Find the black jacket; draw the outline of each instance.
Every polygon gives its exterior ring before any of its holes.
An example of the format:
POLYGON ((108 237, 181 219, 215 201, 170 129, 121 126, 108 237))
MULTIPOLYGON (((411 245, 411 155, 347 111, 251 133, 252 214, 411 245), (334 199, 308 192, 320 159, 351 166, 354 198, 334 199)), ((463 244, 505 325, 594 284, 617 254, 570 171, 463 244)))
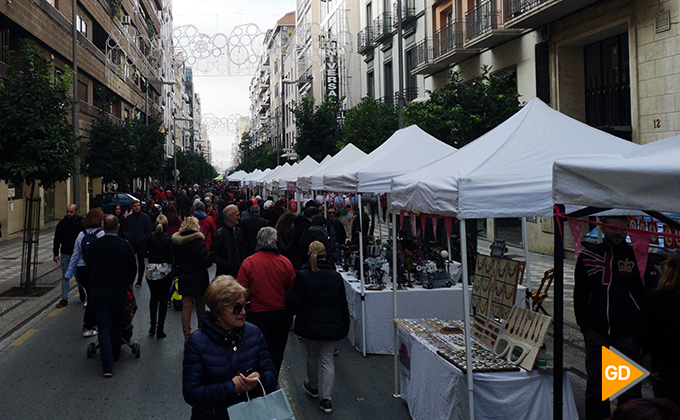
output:
MULTIPOLYGON (((672 375, 677 383, 680 379, 680 358, 678 358, 678 351, 680 344, 680 294, 671 290, 657 290, 650 293, 643 304, 639 319, 633 333, 633 341, 645 351, 650 353, 653 373, 664 375, 672 375)), ((667 378, 659 377, 663 380, 667 378)))
POLYGON ((178 280, 178 290, 181 295, 192 296, 202 296, 209 285, 209 277, 208 268, 212 265, 209 252, 206 248, 203 234, 199 232, 186 231, 182 233, 178 232, 172 235, 172 248, 173 262, 177 270, 178 280))
MULTIPOLYGON (((246 400, 246 394, 237 395, 232 378, 239 373, 244 373, 250 369, 260 374, 262 383, 267 393, 271 393, 276 389, 277 373, 268 353, 264 337, 259 328, 247 322, 243 327, 228 332, 215 323, 211 312, 207 311, 203 316, 201 328, 190 335, 184 349, 183 372, 183 398, 192 408, 191 420, 216 419, 228 419, 227 407, 246 400), (214 410, 215 414, 208 413, 214 410)), ((250 392, 250 397, 262 395, 259 385, 255 392, 250 392)))
MULTIPOLYGON (((575 281, 574 292, 574 310, 577 322, 582 332, 592 329, 603 335, 617 337, 629 337, 638 318, 640 308, 645 296, 646 288, 641 279, 635 256, 632 247, 625 243, 618 246, 611 246, 605 241, 581 252, 576 265, 574 276, 575 281)), ((652 265, 647 265, 646 285, 650 288, 656 286, 657 274, 652 265)))
POLYGON ((129 243, 119 237, 115 234, 108 233, 90 244, 85 257, 86 264, 85 269, 90 275, 89 287, 93 289, 96 288, 128 288, 135 280, 137 269, 137 264, 133 248, 129 243))
POLYGON ((320 226, 312 226, 305 231, 300 239, 298 253, 298 259, 300 267, 309 261, 308 253, 310 244, 314 241, 318 241, 322 243, 326 250, 326 256, 329 262, 333 263, 333 257, 334 247, 331 245, 329 236, 326 230, 320 226))
POLYGON ((224 225, 217 230, 212 239, 210 252, 212 260, 216 265, 216 275, 230 275, 236 278, 245 255, 245 247, 243 233, 237 225, 233 228, 224 225))
POLYGON ((180 210, 188 211, 191 207, 191 198, 185 194, 180 194, 176 199, 176 205, 179 211, 180 210))
POLYGON ((160 233, 156 232, 151 232, 146 235, 147 247, 147 255, 149 263, 172 263, 172 255, 171 251, 172 241, 172 235, 166 231, 160 233))
POLYGON ((146 234, 153 231, 153 227, 149 216, 141 211, 138 213, 132 213, 125 217, 122 227, 123 237, 129 241, 134 246, 141 244, 145 240, 146 234))
POLYGON ((60 252, 64 254, 71 254, 73 253, 75 241, 79 233, 84 230, 83 223, 84 216, 79 215, 74 219, 69 219, 67 215, 59 222, 55 230, 55 234, 53 242, 53 255, 58 256, 60 252))
POLYGON ((333 265, 321 259, 317 264, 320 270, 317 274, 311 271, 309 263, 303 265, 296 279, 293 291, 287 298, 287 305, 290 310, 297 312, 294 331, 297 335, 311 340, 334 341, 340 340, 347 336, 350 322, 344 282, 341 275, 335 271, 333 265))
POLYGON ((243 233, 245 244, 246 257, 254 254, 257 242, 257 234, 262 227, 268 226, 268 222, 263 218, 258 215, 252 215, 241 221, 239 225, 240 228, 243 233))
POLYGON ((311 227, 311 222, 301 214, 294 219, 294 226, 290 243, 289 242, 286 255, 292 263, 295 269, 299 270, 301 265, 299 253, 300 245, 300 240, 304 232, 311 227))

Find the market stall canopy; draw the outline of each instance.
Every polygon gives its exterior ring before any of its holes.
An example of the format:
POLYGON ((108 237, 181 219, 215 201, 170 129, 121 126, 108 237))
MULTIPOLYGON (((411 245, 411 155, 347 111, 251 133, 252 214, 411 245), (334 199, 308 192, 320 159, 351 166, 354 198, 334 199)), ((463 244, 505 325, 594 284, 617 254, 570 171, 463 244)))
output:
POLYGON ((415 124, 397 131, 380 146, 364 158, 348 165, 344 168, 332 173, 324 174, 324 183, 325 189, 334 192, 374 192, 381 193, 390 191, 390 180, 396 176, 409 173, 456 151, 456 149, 446 144, 425 132, 415 124))
POLYGON ((248 175, 248 173, 242 170, 240 170, 235 172, 227 177, 228 181, 233 182, 239 182, 243 180, 244 177, 248 175))
POLYGON ((295 162, 286 169, 281 171, 273 177, 270 177, 266 183, 266 186, 271 189, 275 189, 279 188, 279 183, 280 179, 295 170, 299 164, 299 162, 295 162))
POLYGON ((316 190, 327 190, 324 186, 323 178, 326 173, 330 173, 339 170, 348 165, 361 159, 368 155, 350 143, 330 159, 325 159, 313 172, 298 177, 297 183, 299 188, 305 191, 316 190))
POLYGON ((571 118, 552 109, 539 99, 532 99, 517 113, 488 133, 460 149, 455 153, 419 170, 392 180, 392 194, 393 206, 398 210, 408 210, 431 214, 457 217, 461 219, 508 217, 549 217, 553 215, 552 186, 552 166, 557 158, 590 154, 621 154, 640 147, 635 144, 610 135, 571 118))
POLYGON ((270 182, 272 178, 276 176, 280 173, 288 170, 291 166, 287 161, 283 165, 279 165, 265 176, 264 176, 258 181, 258 185, 266 185, 270 182))
POLYGON ((250 186, 254 184, 255 180, 259 179, 262 175, 263 171, 259 169, 256 169, 252 172, 242 180, 242 186, 250 186))
POLYGON ((592 155, 559 159, 553 164, 553 199, 555 203, 604 208, 656 211, 676 213, 680 211, 680 135, 646 144, 626 153, 618 155, 592 155))
POLYGON ((299 175, 305 174, 315 170, 320 164, 309 155, 303 159, 295 169, 290 171, 279 179, 279 189, 285 189, 294 190, 297 179, 299 175), (292 188, 288 188, 289 185, 292 188))

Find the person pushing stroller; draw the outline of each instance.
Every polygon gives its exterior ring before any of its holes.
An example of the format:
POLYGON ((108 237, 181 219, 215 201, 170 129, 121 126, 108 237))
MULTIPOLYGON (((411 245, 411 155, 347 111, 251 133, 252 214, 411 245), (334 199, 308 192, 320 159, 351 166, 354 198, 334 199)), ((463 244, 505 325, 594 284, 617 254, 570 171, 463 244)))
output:
POLYGON ((121 340, 129 289, 136 277, 136 261, 134 251, 131 245, 117 235, 119 227, 118 219, 112 215, 106 215, 103 221, 105 235, 92 243, 89 248, 86 258, 86 266, 90 273, 90 303, 93 307, 99 331, 100 354, 103 366, 103 376, 107 378, 112 377, 114 364, 121 358, 121 340))

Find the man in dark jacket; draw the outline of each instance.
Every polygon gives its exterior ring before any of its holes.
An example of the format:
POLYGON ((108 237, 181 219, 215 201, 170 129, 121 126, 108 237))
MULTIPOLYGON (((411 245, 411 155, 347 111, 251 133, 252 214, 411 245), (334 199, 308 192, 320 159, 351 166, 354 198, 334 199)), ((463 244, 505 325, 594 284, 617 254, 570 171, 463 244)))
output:
POLYGON ((330 238, 326 229, 327 221, 323 215, 320 214, 313 217, 310 228, 303 233, 301 238, 298 252, 300 265, 302 266, 309 261, 309 246, 312 242, 317 241, 321 242, 326 250, 332 250, 326 254, 329 256, 327 258, 330 263, 333 263, 332 255, 333 249, 334 249, 330 243, 330 238))
POLYGON ((249 216, 240 222, 239 226, 243 233, 245 243, 246 257, 247 257, 255 253, 255 251, 257 240, 257 235, 260 229, 268 225, 268 221, 261 217, 260 216, 260 209, 259 205, 251 205, 249 212, 249 216))
POLYGON ((179 211, 181 219, 184 219, 190 215, 190 209, 192 204, 191 199, 187 194, 186 190, 183 189, 180 194, 176 199, 176 205, 179 211))
MULTIPOLYGON (((627 232, 622 229, 628 226, 627 217, 604 217, 604 242, 582 251, 579 256, 574 273, 574 310, 577 322, 583 334, 586 347, 586 368, 588 376, 586 390, 586 419, 602 419, 610 417, 609 400, 602 401, 602 356, 602 347, 612 346, 635 362, 641 363, 641 352, 631 339, 633 327, 638 318, 640 307, 647 289, 656 285, 657 275, 654 268, 648 264, 644 283, 641 276, 632 247, 626 243, 627 232)), ((626 392, 618 398, 617 406, 635 398, 641 398, 641 383, 626 392)))
POLYGON ((132 200, 130 206, 132 213, 125 217, 123 224, 123 235, 132 246, 136 255, 138 264, 137 273, 138 273, 136 287, 141 287, 144 276, 145 267, 146 245, 146 235, 154 230, 150 219, 148 215, 141 211, 141 204, 139 200, 132 200))
POLYGON ((103 375, 109 379, 112 375, 113 364, 121 358, 121 337, 129 287, 134 281, 136 273, 135 255, 131 245, 117 236, 119 226, 117 217, 113 215, 106 215, 103 221, 105 235, 93 242, 89 247, 86 257, 86 268, 90 273, 90 288, 91 292, 90 303, 94 309, 99 335, 100 353, 103 366, 103 375))
POLYGON ((336 215, 337 209, 334 207, 329 207, 327 211, 328 222, 326 228, 329 234, 331 247, 332 248, 331 252, 326 252, 331 256, 331 260, 337 263, 340 261, 341 247, 346 241, 346 233, 343 224, 336 219, 337 213, 336 215))
POLYGON ((314 206, 310 206, 305 209, 303 213, 294 219, 294 226, 290 245, 289 245, 287 257, 291 260, 295 269, 299 270, 301 265, 299 252, 300 248, 300 240, 304 232, 311 227, 311 221, 313 217, 319 214, 318 208, 314 206))
POLYGON ((223 275, 230 275, 236 278, 245 254, 245 246, 243 233, 238 226, 240 215, 238 208, 234 205, 229 205, 223 210, 224 224, 216 232, 212 240, 210 252, 212 260, 216 265, 216 276, 223 275))
MULTIPOLYGON (((57 309, 68 305, 69 283, 69 279, 64 276, 67 270, 78 234, 84 230, 83 223, 84 217, 78 214, 78 207, 74 204, 67 206, 67 211, 65 216, 58 224, 55 230, 55 234, 53 244, 53 261, 56 263, 61 263, 62 279, 61 283, 62 287, 62 298, 57 305, 57 309)), ((78 281, 79 296, 82 303, 86 298, 86 294, 82 285, 78 281)))

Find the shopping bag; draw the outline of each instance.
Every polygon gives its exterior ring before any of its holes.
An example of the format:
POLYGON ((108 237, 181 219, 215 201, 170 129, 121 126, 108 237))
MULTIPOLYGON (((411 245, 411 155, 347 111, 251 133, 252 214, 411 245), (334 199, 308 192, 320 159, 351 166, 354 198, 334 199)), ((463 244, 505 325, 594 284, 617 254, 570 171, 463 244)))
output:
POLYGON ((228 407, 228 412, 230 420, 296 420, 283 388, 269 394, 266 393, 262 384, 258 378, 258 381, 265 395, 251 400, 246 391, 248 401, 244 402, 228 407))

